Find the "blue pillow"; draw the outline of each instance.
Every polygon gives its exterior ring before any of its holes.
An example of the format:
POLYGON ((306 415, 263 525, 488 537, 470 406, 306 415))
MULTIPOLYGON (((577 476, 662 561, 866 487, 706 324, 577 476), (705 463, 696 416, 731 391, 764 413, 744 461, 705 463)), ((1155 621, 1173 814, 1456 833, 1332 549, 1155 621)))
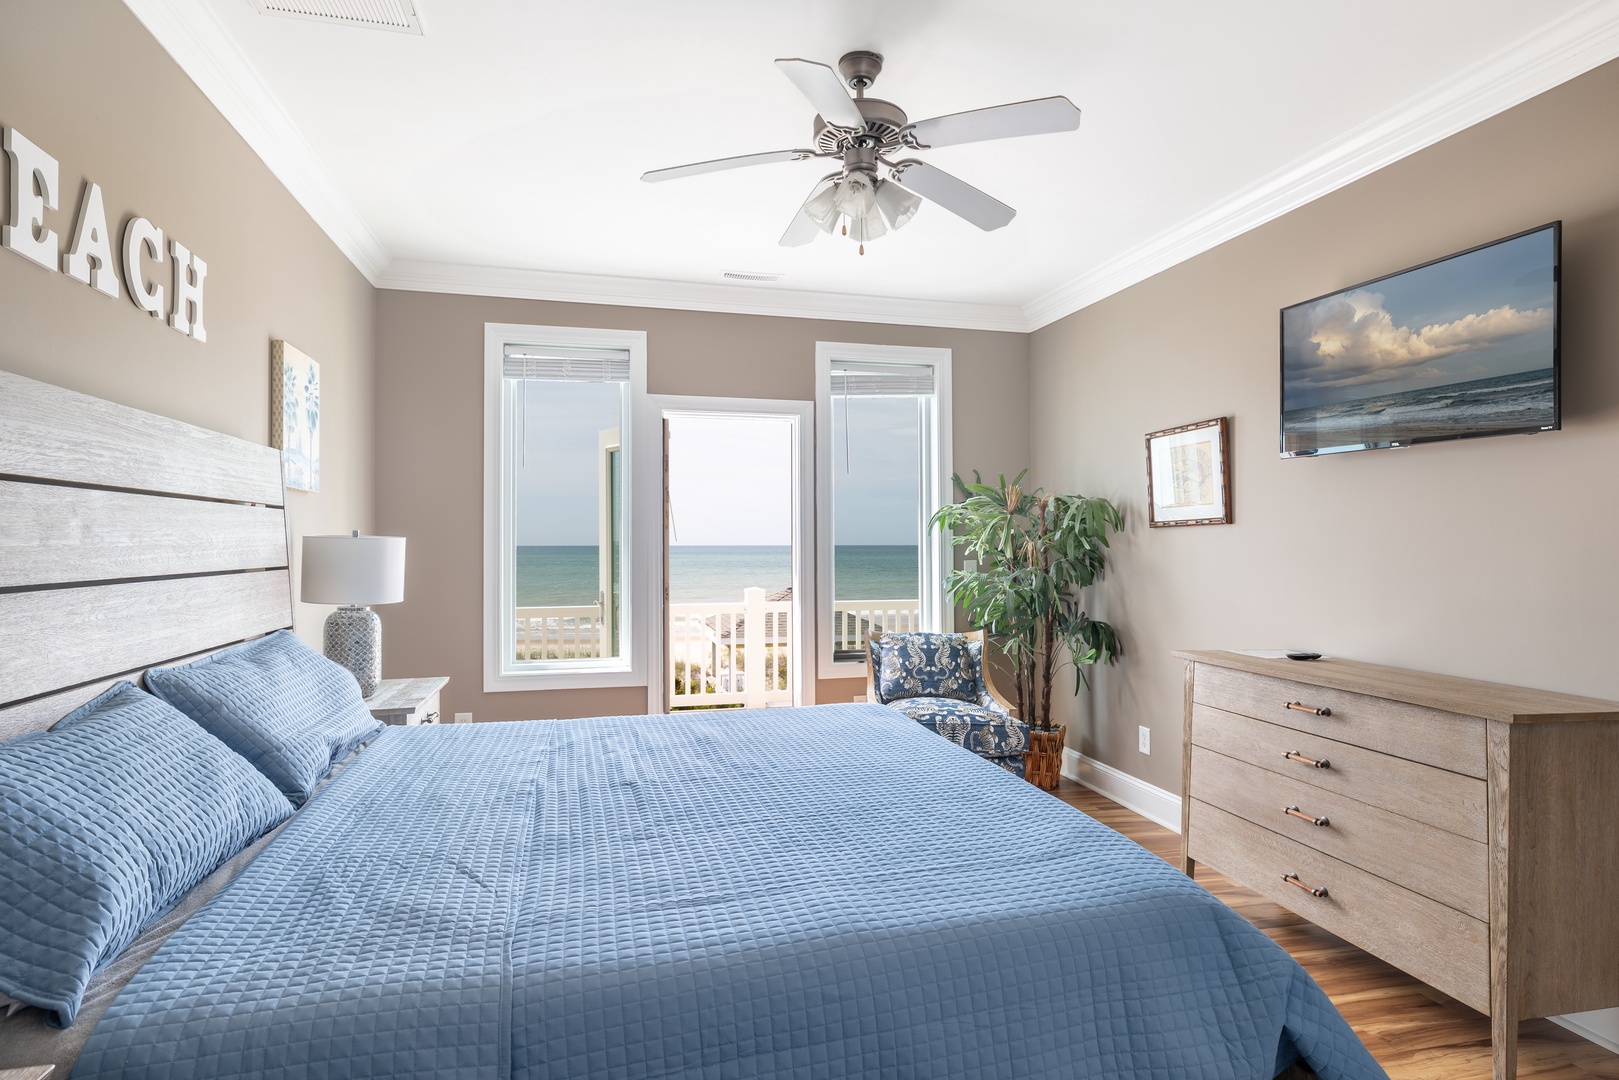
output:
POLYGON ((368 712, 353 674, 309 647, 290 631, 283 630, 181 667, 148 669, 145 678, 147 687, 252 763, 296 805, 302 805, 335 762, 382 729, 383 724, 368 712))
POLYGON ((289 801, 247 762, 173 708, 127 682, 121 682, 71 714, 52 731, 34 733, 0 745, 0 993, 51 1012, 51 1023, 64 1027, 73 1021, 89 978, 212 871, 293 813, 289 801))
POLYGON ((964 635, 943 633, 904 633, 883 636, 874 645, 878 667, 877 692, 881 703, 916 697, 940 697, 975 702, 980 699, 981 642, 968 640, 964 635))

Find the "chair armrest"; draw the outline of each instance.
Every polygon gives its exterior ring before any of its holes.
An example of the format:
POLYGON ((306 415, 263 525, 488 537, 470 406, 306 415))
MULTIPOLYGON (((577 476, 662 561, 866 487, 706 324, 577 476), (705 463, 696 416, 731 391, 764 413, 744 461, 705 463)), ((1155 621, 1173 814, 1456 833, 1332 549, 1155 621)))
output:
POLYGON ((980 679, 987 695, 1010 715, 1014 718, 1020 719, 1017 708, 997 691, 993 685, 987 665, 983 665, 980 672, 980 679))

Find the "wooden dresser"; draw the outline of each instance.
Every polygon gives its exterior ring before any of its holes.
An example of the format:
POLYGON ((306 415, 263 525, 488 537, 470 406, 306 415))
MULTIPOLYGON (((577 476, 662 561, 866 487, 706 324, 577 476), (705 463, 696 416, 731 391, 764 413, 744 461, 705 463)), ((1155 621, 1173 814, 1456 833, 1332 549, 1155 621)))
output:
POLYGON ((1493 1018, 1494 1080, 1515 1076, 1518 1020, 1619 1005, 1619 704, 1336 659, 1298 662, 1226 652, 1176 652, 1186 662, 1182 853, 1188 875, 1200 861, 1493 1018))

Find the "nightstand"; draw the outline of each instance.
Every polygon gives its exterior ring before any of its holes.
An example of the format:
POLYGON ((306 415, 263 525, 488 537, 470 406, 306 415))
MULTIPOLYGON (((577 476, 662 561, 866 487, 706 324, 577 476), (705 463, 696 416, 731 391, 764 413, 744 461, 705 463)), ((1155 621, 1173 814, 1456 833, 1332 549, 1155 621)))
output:
POLYGON ((439 698, 441 689, 449 682, 448 677, 426 677, 410 679, 385 679, 380 681, 374 693, 364 701, 372 715, 390 725, 418 725, 442 723, 439 698))

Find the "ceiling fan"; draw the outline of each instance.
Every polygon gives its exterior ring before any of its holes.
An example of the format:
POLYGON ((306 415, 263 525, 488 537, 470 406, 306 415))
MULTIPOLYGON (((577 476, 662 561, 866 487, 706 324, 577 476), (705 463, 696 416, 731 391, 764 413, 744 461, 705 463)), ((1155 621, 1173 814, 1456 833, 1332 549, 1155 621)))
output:
POLYGON ((821 158, 840 158, 843 167, 818 181, 781 238, 780 245, 797 247, 811 242, 819 231, 831 234, 838 230, 861 245, 909 222, 926 198, 987 232, 1008 225, 1017 211, 931 164, 914 158, 893 160, 894 153, 1028 135, 1076 130, 1082 114, 1066 97, 1056 96, 945 115, 913 123, 894 103, 864 96, 882 69, 883 57, 871 51, 852 51, 840 58, 837 72, 827 65, 799 58, 777 59, 776 65, 818 111, 813 128, 813 149, 794 149, 716 159, 646 172, 641 180, 655 182, 756 165, 821 158), (886 179, 879 176, 880 167, 889 170, 886 179))

